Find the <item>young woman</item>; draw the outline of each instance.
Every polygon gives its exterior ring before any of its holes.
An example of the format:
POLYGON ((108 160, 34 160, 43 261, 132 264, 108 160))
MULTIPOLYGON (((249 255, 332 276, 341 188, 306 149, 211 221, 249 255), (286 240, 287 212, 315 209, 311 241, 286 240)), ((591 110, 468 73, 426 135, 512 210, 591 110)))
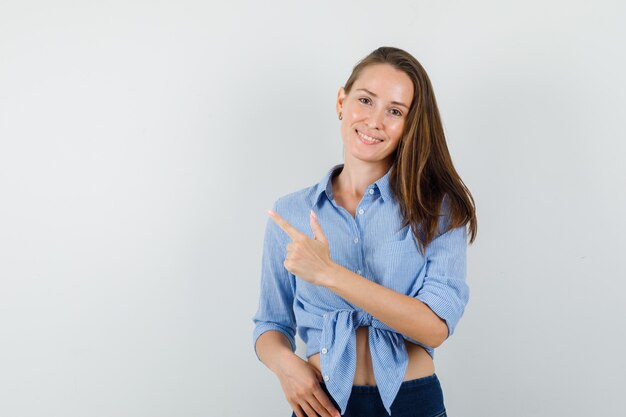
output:
POLYGON ((269 212, 263 248, 260 303, 254 318, 253 343, 257 357, 278 376, 286 398, 293 409, 292 417, 335 416, 376 417, 446 417, 442 388, 434 369, 434 350, 453 333, 470 297, 466 277, 467 224, 474 242, 477 228, 474 200, 453 166, 446 142, 431 83, 424 69, 412 55, 398 48, 380 47, 356 64, 346 84, 339 89, 336 105, 344 148, 344 163, 333 166, 318 183, 278 198, 269 212), (295 329, 307 346, 306 362, 295 354, 295 329))

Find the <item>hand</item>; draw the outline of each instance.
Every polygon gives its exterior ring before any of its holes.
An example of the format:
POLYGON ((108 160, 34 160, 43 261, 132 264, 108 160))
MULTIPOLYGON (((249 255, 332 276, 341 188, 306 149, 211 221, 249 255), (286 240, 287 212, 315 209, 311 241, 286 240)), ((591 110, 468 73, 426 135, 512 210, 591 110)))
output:
POLYGON ((339 413, 330 399, 320 385, 322 378, 321 373, 313 366, 296 355, 291 355, 285 359, 276 374, 279 379, 286 398, 294 411, 297 417, 340 417, 339 413))
POLYGON ((306 235, 295 228, 273 210, 267 210, 275 223, 290 236, 293 241, 287 245, 287 255, 284 262, 285 268, 290 272, 306 281, 316 285, 323 285, 330 275, 330 271, 336 264, 331 260, 328 242, 312 210, 310 213, 310 222, 314 235, 315 239, 311 239, 306 235))

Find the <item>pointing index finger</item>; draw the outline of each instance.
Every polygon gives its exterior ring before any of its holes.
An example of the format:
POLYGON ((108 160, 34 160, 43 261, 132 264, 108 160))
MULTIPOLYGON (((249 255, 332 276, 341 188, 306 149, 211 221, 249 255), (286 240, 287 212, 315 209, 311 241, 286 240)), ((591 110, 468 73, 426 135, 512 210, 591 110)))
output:
POLYGON ((279 214, 272 210, 267 210, 271 217, 273 221, 293 239, 303 234, 290 224, 283 218, 279 214))

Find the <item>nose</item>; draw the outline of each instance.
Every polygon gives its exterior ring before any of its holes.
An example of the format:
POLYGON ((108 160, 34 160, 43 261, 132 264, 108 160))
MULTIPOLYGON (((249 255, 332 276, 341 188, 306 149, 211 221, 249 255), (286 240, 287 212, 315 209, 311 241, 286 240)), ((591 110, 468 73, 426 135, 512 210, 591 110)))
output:
POLYGON ((380 129, 382 126, 384 115, 384 109, 380 109, 378 110, 373 110, 370 114, 368 119, 367 124, 370 129, 376 128, 380 129))

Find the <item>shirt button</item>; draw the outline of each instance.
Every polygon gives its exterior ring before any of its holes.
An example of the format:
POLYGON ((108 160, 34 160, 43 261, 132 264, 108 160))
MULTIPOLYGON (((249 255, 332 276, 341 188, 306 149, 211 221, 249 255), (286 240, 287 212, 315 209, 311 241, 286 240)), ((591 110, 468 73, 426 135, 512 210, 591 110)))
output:
POLYGON ((360 275, 362 272, 360 269, 355 272, 360 275))
POLYGON ((322 348, 321 351, 322 354, 326 354, 327 353, 327 349, 326 348, 322 348))
POLYGON ((326 318, 327 318, 328 315, 327 314, 323 314, 323 317, 326 318))
POLYGON ((374 190, 370 188, 369 190, 369 194, 374 194, 374 190))
POLYGON ((364 209, 360 209, 359 212, 359 214, 363 214, 364 213, 364 209))
POLYGON ((328 375, 324 375, 324 380, 327 381, 329 380, 329 376, 328 375))
POLYGON ((358 237, 355 237, 354 239, 354 243, 358 243, 358 239, 359 241, 358 237))

